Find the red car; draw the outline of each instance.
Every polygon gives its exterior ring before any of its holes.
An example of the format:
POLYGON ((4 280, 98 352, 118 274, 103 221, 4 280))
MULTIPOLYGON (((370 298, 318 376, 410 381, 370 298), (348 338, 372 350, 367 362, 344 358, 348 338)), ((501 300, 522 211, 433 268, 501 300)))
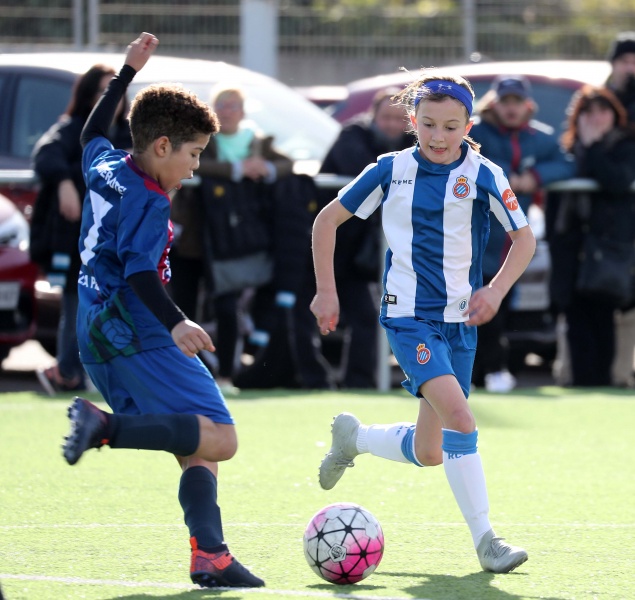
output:
POLYGON ((12 202, 4 196, 0 194, 0 360, 5 359, 11 348, 20 344, 33 336, 36 328, 36 315, 35 285, 39 275, 37 266, 30 262, 28 251, 29 228, 25 218, 12 202))
MULTIPOLYGON (((477 100, 487 92, 496 76, 503 74, 525 75, 531 82, 533 96, 540 108, 536 118, 551 125, 556 131, 560 130, 565 117, 565 111, 573 93, 585 83, 600 85, 606 81, 610 71, 610 63, 602 61, 544 60, 536 61, 487 62, 441 67, 444 72, 461 75, 467 78, 474 88, 477 100)), ((357 80, 347 84, 348 96, 336 105, 331 112, 332 116, 341 123, 369 109, 374 95, 378 90, 391 86, 402 88, 417 78, 418 71, 406 72, 399 72, 357 80)))

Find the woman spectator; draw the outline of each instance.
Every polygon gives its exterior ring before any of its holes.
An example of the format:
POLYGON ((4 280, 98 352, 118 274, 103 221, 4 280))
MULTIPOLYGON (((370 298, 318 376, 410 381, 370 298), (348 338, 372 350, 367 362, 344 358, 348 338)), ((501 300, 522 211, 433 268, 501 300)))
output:
MULTIPOLYGON (((33 167, 40 183, 40 190, 35 205, 31 226, 30 254, 33 261, 39 264, 52 285, 60 285, 63 289, 61 310, 57 336, 56 365, 36 371, 39 381, 50 396, 59 392, 84 390, 88 381, 80 360, 76 337, 77 283, 80 261, 78 242, 83 199, 86 189, 81 168, 82 150, 79 136, 91 111, 115 73, 112 67, 96 64, 76 80, 69 104, 64 114, 37 142, 33 151, 33 167)), ((110 132, 110 138, 114 146, 124 149, 133 147, 126 116, 127 110, 122 100, 110 132)))
POLYGON ((573 154, 577 165, 577 177, 595 179, 601 191, 588 192, 576 191, 550 194, 547 205, 547 232, 552 262, 551 295, 555 308, 566 316, 567 338, 571 360, 571 385, 576 386, 611 386, 611 367, 615 351, 615 332, 614 315, 616 308, 626 308, 621 301, 611 297, 606 290, 590 294, 580 289, 580 271, 585 255, 585 244, 590 236, 632 246, 635 235, 635 195, 630 190, 635 177, 635 135, 627 123, 626 110, 608 88, 585 86, 573 97, 569 112, 568 127, 562 138, 564 147, 573 154))

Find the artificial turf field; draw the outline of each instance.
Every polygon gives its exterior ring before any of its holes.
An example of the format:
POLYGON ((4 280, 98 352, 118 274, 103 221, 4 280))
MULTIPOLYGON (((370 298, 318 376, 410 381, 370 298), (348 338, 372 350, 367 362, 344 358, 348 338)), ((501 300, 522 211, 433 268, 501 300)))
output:
POLYGON ((472 600, 561 599, 635 599, 635 398, 632 392, 607 390, 575 391, 549 387, 516 391, 503 397, 476 392, 470 399, 480 430, 479 446, 487 477, 492 521, 498 534, 529 551, 529 561, 509 575, 494 575, 480 571, 469 534, 451 494, 442 467, 421 469, 362 455, 334 490, 325 493, 317 483, 317 467, 330 442, 330 422, 334 415, 347 409, 367 422, 409 421, 416 417, 417 402, 404 392, 358 393, 245 392, 228 402, 238 425, 240 447, 236 458, 220 467, 219 501, 223 510, 226 539, 234 555, 268 583, 260 590, 200 590, 188 583, 189 544, 177 496, 179 473, 176 461, 168 454, 128 450, 90 450, 74 468, 64 463, 59 446, 67 429, 66 398, 49 399, 34 393, 0 393, 0 580, 6 600, 149 599, 191 600, 209 598, 232 600, 272 597, 278 599, 319 598, 472 600), (382 524, 387 544, 383 560, 374 575, 353 586, 334 586, 320 580, 306 565, 302 548, 302 534, 310 517, 320 508, 335 501, 357 502, 373 512, 382 524))

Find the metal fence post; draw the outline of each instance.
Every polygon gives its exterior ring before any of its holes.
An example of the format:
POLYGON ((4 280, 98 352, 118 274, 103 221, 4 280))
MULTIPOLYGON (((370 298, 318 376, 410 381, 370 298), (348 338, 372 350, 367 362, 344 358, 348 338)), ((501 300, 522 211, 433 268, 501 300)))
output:
POLYGON ((73 44, 76 49, 81 49, 83 42, 84 16, 83 4, 84 0, 73 0, 73 23, 72 27, 73 31, 73 44))
POLYGON ((471 62, 472 56, 477 50, 476 39, 476 13, 475 0, 463 0, 463 41, 465 62, 471 62))
POLYGON ((240 46, 241 66, 277 78, 278 24, 278 0, 241 0, 240 27, 240 46))
POLYGON ((87 44, 88 48, 95 50, 99 47, 100 29, 100 0, 88 0, 88 40, 87 44))

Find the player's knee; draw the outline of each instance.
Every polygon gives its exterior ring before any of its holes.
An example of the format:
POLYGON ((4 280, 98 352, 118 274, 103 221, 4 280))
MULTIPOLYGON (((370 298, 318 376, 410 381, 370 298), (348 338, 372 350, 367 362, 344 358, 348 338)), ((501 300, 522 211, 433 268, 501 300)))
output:
POLYGON ((234 425, 213 423, 211 420, 201 429, 201 438, 198 455, 206 460, 217 462, 225 461, 231 459, 236 453, 238 446, 236 431, 234 425))
POLYGON ((456 410, 452 413, 446 425, 446 428, 463 433, 471 433, 475 430, 476 426, 475 420, 473 415, 469 408, 456 410))
POLYGON ((226 425, 224 426, 219 426, 218 435, 216 441, 218 460, 223 461, 233 458, 237 451, 238 445, 237 437, 235 427, 226 425))

